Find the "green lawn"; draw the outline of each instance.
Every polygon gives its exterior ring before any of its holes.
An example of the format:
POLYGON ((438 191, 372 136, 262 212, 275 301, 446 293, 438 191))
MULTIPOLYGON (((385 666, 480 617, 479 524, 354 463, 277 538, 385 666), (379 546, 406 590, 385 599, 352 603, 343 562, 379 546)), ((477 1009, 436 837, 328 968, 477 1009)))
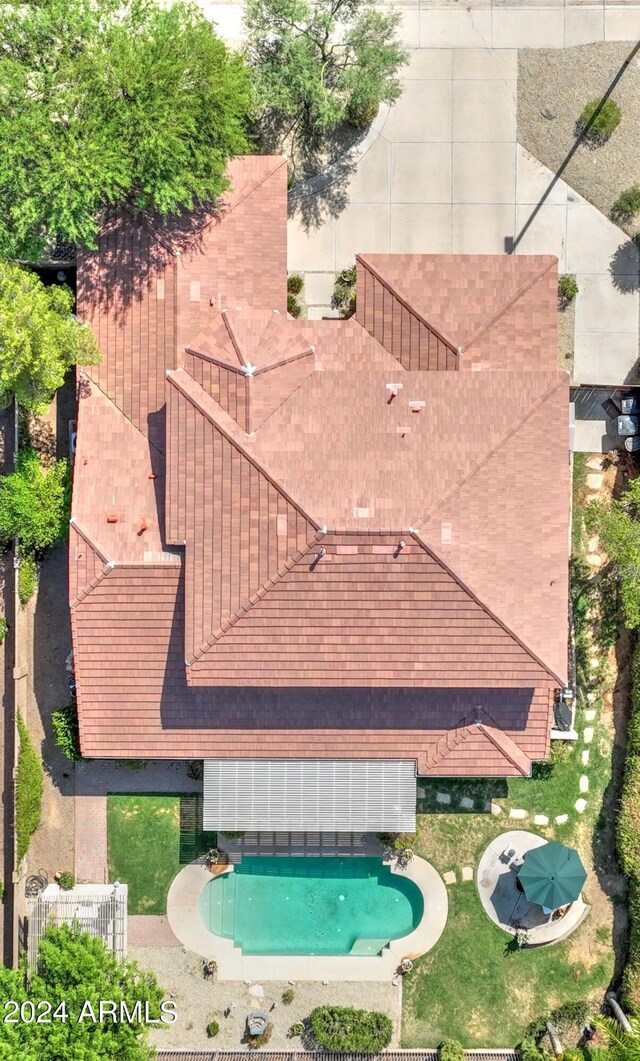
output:
POLYGON ((206 851, 216 843, 216 834, 201 831, 202 814, 201 797, 194 795, 171 795, 138 794, 134 795, 109 795, 107 809, 108 843, 108 856, 110 879, 125 882, 129 887, 129 914, 166 914, 166 899, 170 884, 182 866, 206 851))
MULTIPOLYGON (((420 780, 425 795, 420 801, 415 849, 441 872, 456 871, 457 883, 448 887, 449 917, 443 936, 433 950, 418 962, 403 983, 402 1047, 434 1047, 445 1037, 457 1038, 467 1047, 512 1047, 520 1041, 528 1023, 574 998, 597 1002, 609 984, 615 966, 612 945, 613 905, 601 890, 594 864, 611 844, 612 806, 603 811, 603 800, 611 778, 612 735, 610 714, 600 695, 612 683, 604 671, 589 669, 590 649, 584 644, 576 727, 582 736, 585 709, 595 707, 603 721, 588 722, 595 730, 592 742, 554 745, 553 768, 545 777, 539 767, 534 778, 491 781, 420 780), (522 827, 577 848, 590 875, 583 893, 593 908, 578 930, 566 941, 549 948, 514 950, 510 937, 489 920, 481 905, 474 882, 461 883, 462 866, 476 867, 487 844, 502 831, 522 827), (589 775, 588 805, 582 816, 574 810, 582 774, 589 775), (510 808, 523 808, 529 815, 521 822, 507 816, 510 808), (438 792, 450 794, 452 803, 444 807, 435 799, 438 792), (533 825, 533 815, 547 815, 549 826, 533 825), (464 812, 459 805, 462 797, 475 801, 473 807, 464 812), (503 810, 495 816, 485 810, 490 801, 503 810), (588 688, 596 692, 597 700, 589 704, 584 696, 588 688), (553 819, 567 812, 570 820, 558 826, 553 819), (582 765, 582 752, 589 747, 589 766, 582 765)), ((579 458, 574 468, 574 514, 578 515, 579 530, 574 537, 574 551, 580 551, 585 460, 579 458)), ((602 598, 599 643, 606 648, 611 644, 610 600, 602 598)))

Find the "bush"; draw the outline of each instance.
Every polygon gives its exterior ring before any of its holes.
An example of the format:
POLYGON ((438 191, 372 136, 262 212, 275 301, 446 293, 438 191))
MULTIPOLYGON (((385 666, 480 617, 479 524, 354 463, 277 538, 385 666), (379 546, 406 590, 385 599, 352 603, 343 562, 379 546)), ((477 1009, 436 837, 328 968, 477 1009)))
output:
POLYGON ((628 727, 626 757, 617 831, 617 848, 621 867, 628 880, 629 937, 627 962, 623 977, 623 995, 626 1006, 635 1015, 640 1014, 640 642, 634 649, 631 665, 631 709, 628 727))
POLYGON ((387 1048, 391 1041, 393 1030, 392 1022, 388 1016, 379 1012, 370 1012, 353 1008, 328 1005, 314 1009, 310 1017, 311 1028, 314 1036, 319 1044, 329 1050, 340 1052, 355 1052, 376 1053, 387 1048))
POLYGON ((331 304, 334 309, 338 309, 345 317, 350 317, 355 313, 356 307, 356 296, 357 268, 354 266, 344 270, 337 275, 332 298, 331 304))
POLYGON ((33 744, 22 715, 18 712, 17 719, 19 746, 15 794, 15 817, 17 840, 17 857, 19 864, 27 851, 31 838, 40 822, 43 787, 43 770, 41 761, 33 744))
POLYGON ((201 781, 203 778, 203 761, 201 760, 188 761, 186 773, 189 778, 195 781, 201 781))
POLYGON ((289 314, 295 319, 297 319, 301 316, 302 308, 295 295, 290 293, 287 296, 287 309, 289 314))
POLYGON ((295 992, 292 988, 288 988, 283 991, 281 998, 284 1005, 290 1005, 293 1001, 295 996, 295 992))
POLYGON ((4 641, 9 628, 6 618, 0 617, 0 643, 1 645, 4 641))
POLYGON ((440 1061, 465 1061, 465 1052, 464 1048, 459 1041, 452 1039, 445 1039, 440 1043, 438 1048, 440 1061))
POLYGON ((75 877, 70 871, 64 871, 59 874, 58 883, 61 888, 66 891, 71 890, 75 884, 75 877))
POLYGON ((582 112, 579 123, 582 129, 586 131, 586 136, 593 140, 602 142, 607 140, 616 129, 621 119, 621 110, 613 99, 609 98, 604 101, 597 99, 592 100, 587 103, 582 112))
POLYGON ((287 1033, 287 1038, 292 1038, 297 1037, 302 1035, 304 1031, 304 1024, 301 1022, 295 1022, 289 1029, 287 1033))
POLYGON ((219 1025, 217 1021, 213 1020, 207 1026, 206 1030, 208 1038, 213 1038, 218 1035, 219 1031, 219 1025))
POLYGON ((72 761, 77 761, 82 758, 80 747, 78 718, 76 703, 72 702, 65 707, 52 713, 52 722, 56 743, 66 758, 72 761))
POLYGON ((304 280, 301 274, 297 273, 292 273, 288 275, 287 286, 287 290, 289 294, 296 295, 300 294, 304 284, 304 280))
POLYGON ((0 880, 0 902, 4 900, 5 896, 5 887, 3 881, 0 880))
POLYGON ((625 218, 631 218, 636 214, 640 212, 640 185, 633 185, 620 194, 614 205, 614 213, 619 216, 625 218))
POLYGON ((15 538, 19 541, 23 553, 39 553, 63 541, 66 537, 70 502, 70 477, 66 460, 57 461, 52 467, 45 469, 41 464, 38 453, 33 449, 27 449, 19 453, 16 470, 0 482, 0 539, 6 543, 15 538))
POLYGON ((576 297, 579 290, 575 274, 565 274, 559 277, 558 286, 558 299, 560 308, 565 309, 576 297))
POLYGON ((247 1033, 246 1039, 246 1043, 249 1049, 257 1049, 269 1043, 273 1030, 273 1024, 270 1022, 267 1026, 262 1034, 256 1036, 252 1036, 247 1033))
POLYGON ((384 847, 399 851, 411 847, 415 840, 416 833, 377 833, 377 838, 384 847))
POLYGON ((518 1049, 520 1056, 520 1061, 545 1061, 545 1056, 538 1046, 535 1038, 531 1037, 526 1037, 520 1044, 518 1049))
POLYGON ((37 563, 33 555, 28 554, 20 557, 18 572, 18 594, 19 600, 22 605, 26 605, 32 597, 37 585, 38 571, 37 563))

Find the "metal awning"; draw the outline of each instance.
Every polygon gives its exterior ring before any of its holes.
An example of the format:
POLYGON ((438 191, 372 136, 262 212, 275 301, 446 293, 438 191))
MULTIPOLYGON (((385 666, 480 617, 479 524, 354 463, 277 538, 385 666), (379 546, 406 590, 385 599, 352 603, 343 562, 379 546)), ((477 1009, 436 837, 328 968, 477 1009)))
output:
POLYGON ((386 832, 414 832, 416 825, 416 763, 412 760, 306 760, 210 759, 204 761, 203 793, 204 797, 203 824, 205 830, 331 831, 386 832))

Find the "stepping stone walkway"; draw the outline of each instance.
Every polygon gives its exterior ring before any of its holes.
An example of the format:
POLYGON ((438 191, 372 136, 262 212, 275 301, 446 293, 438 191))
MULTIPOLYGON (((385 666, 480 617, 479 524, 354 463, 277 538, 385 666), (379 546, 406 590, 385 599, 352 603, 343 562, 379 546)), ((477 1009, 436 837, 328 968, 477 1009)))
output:
POLYGON ((584 731, 583 738, 585 744, 589 744, 593 741, 594 729, 591 727, 586 727, 584 731))
POLYGON ((473 880, 473 867, 469 866, 462 867, 462 881, 469 881, 473 880))
POLYGON ((492 815, 496 816, 502 814, 502 808, 497 804, 493 802, 489 802, 487 805, 487 809, 492 815))
POLYGON ((584 712, 585 721, 593 721, 596 717, 597 713, 595 709, 589 709, 584 712))
POLYGON ((548 825, 550 819, 546 816, 541 814, 534 815, 534 824, 544 826, 548 825))
POLYGON ((463 797, 460 802, 461 806, 465 809, 472 809, 474 805, 474 800, 468 797, 463 797))
POLYGON ((588 749, 584 749, 582 753, 581 760, 583 767, 589 764, 590 753, 588 749))
POLYGON ((598 491, 601 489, 604 477, 602 472, 593 472, 586 475, 586 485, 589 490, 598 491))
POLYGON ((443 874, 443 877, 445 884, 450 885, 457 883, 456 873, 452 871, 448 871, 443 874))
POLYGON ((579 783, 579 788, 581 793, 587 793, 589 790, 589 778, 585 775, 581 775, 579 783))
POLYGON ((523 819, 527 817, 528 813, 525 809, 515 809, 511 808, 509 812, 509 817, 516 819, 523 819))
POLYGON ((584 798, 579 798, 575 804, 575 808, 578 813, 582 814, 587 806, 587 802, 584 798))
POLYGON ((562 814, 555 817, 555 822, 558 824, 563 824, 567 822, 569 817, 569 815, 565 813, 566 814, 562 814))
POLYGON ((437 792, 436 795, 436 801, 441 804, 450 804, 451 800, 450 794, 437 792))

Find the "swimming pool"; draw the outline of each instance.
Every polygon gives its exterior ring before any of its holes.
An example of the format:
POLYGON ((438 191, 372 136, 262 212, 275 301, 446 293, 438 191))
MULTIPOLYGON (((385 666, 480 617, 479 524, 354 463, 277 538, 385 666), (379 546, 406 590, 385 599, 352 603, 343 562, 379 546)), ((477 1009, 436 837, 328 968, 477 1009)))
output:
POLYGON ((211 878, 201 892, 199 906, 200 919, 211 932, 230 939, 247 955, 377 955, 389 941, 406 935, 416 928, 425 912, 422 893, 414 882, 395 873, 378 858, 351 857, 339 858, 245 857, 233 872, 211 878))

